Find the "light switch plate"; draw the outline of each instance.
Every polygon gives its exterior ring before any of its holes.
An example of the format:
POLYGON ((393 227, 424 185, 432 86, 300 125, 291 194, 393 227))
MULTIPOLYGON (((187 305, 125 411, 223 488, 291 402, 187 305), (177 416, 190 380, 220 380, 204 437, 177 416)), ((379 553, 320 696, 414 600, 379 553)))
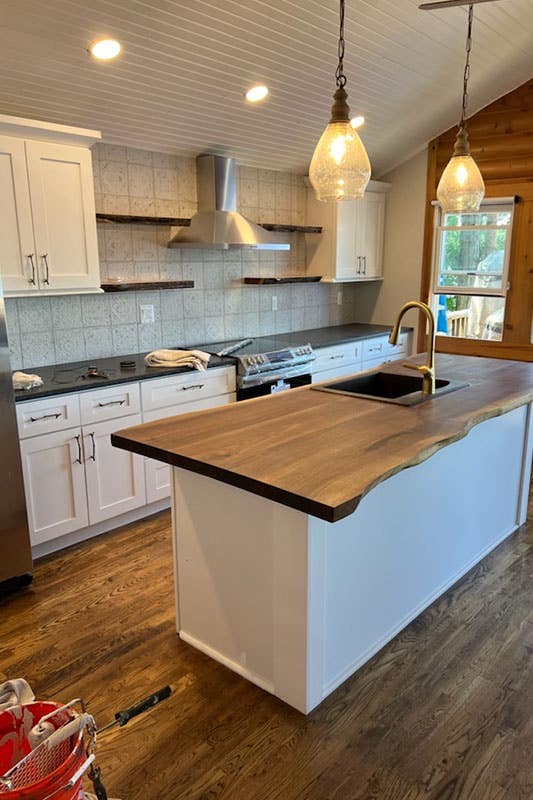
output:
POLYGON ((155 322, 154 311, 154 306, 150 304, 151 305, 140 305, 140 324, 152 324, 155 322))

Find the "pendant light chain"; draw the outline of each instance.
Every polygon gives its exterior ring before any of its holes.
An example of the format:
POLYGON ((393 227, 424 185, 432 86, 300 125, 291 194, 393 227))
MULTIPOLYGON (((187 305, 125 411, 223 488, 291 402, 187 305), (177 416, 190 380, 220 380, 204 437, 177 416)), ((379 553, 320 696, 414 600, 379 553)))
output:
POLYGON ((345 12, 345 0, 340 0, 340 22, 339 29, 338 52, 338 64, 335 75, 336 75, 336 82, 338 87, 343 87, 346 85, 347 79, 344 73, 344 67, 343 63, 345 51, 344 26, 345 12))
POLYGON ((459 126, 460 129, 465 127, 466 121, 466 116, 468 101, 468 83, 470 76, 470 58, 472 46, 473 6, 471 3, 468 12, 468 28, 466 44, 466 60, 464 72, 463 88, 462 107, 461 118, 459 126))
POLYGON ((468 29, 466 43, 466 60, 463 79, 463 89, 461 115, 459 126, 452 156, 442 174, 437 189, 437 198, 444 213, 470 213, 478 211, 485 194, 485 187, 480 170, 471 154, 467 126, 468 86, 470 75, 470 60, 472 45, 473 2, 470 0, 468 11, 468 29))

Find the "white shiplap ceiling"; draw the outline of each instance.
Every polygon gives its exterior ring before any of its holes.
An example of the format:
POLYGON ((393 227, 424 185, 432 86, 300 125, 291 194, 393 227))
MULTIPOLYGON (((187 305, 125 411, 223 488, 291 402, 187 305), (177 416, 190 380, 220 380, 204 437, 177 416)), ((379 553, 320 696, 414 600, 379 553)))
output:
MULTIPOLYGON (((327 121, 334 84, 338 14, 338 0, 45 0, 0 0, 0 113, 100 129, 106 142, 187 155, 205 151, 220 152, 257 166, 306 172, 315 144, 327 121), (123 45, 123 54, 111 63, 94 62, 85 51, 88 42, 104 34, 114 35, 123 45), (272 91, 267 103, 252 107, 243 102, 243 91, 254 82, 265 82, 272 91)), ((457 120, 463 66, 466 13, 464 7, 432 12, 418 11, 418 0, 347 0, 346 23, 348 92, 352 112, 367 117, 362 133, 377 176, 403 160, 457 120)), ((471 111, 479 109, 532 77, 533 0, 503 0, 476 5, 471 90, 471 111)))

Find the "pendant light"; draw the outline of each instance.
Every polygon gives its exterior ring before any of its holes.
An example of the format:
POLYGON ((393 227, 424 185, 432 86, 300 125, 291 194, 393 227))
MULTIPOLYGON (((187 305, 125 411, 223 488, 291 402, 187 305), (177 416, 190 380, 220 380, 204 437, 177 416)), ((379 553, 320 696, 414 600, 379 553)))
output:
POLYGON ((344 31, 345 0, 340 0, 340 24, 338 48, 338 64, 336 72, 337 91, 335 91, 330 120, 315 149, 309 169, 309 178, 318 199, 324 201, 350 200, 363 197, 371 172, 371 165, 365 148, 357 132, 350 121, 350 114, 345 87, 347 79, 344 73, 343 61, 345 48, 344 31))
POLYGON ((468 9, 468 30, 466 46, 466 63, 464 72, 462 106, 461 117, 453 155, 443 173, 437 189, 437 198, 444 212, 471 212, 479 210, 480 205, 485 193, 485 188, 482 176, 478 167, 470 152, 467 127, 466 114, 468 98, 468 82, 470 75, 470 57, 472 42, 473 4, 468 9))

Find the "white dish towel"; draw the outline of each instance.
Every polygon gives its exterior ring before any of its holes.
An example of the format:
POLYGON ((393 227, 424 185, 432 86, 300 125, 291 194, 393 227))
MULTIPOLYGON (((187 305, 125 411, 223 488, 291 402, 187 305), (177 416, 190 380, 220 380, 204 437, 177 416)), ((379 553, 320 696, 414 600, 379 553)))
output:
POLYGON ((171 368, 182 367, 189 367, 201 371, 205 371, 210 358, 210 354, 197 350, 185 350, 159 349, 151 352, 145 356, 144 360, 146 365, 152 367, 167 367, 171 368))
POLYGON ((33 374, 28 374, 21 371, 15 371, 12 376, 13 386, 14 390, 25 389, 30 389, 42 386, 44 382, 40 376, 33 374))

